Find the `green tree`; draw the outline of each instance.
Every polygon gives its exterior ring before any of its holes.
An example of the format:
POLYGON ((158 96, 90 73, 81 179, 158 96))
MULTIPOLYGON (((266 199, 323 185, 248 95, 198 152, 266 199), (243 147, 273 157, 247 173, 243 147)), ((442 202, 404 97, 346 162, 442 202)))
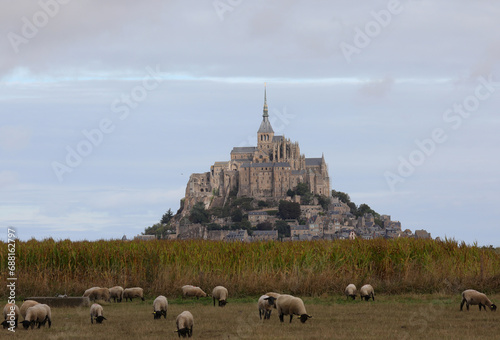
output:
POLYGON ((279 216, 283 219, 298 219, 300 216, 301 212, 300 208, 300 204, 298 203, 281 200, 278 207, 278 212, 279 216))
POLYGON ((168 224, 171 220, 173 216, 173 213, 170 208, 169 208, 167 212, 163 215, 161 220, 160 223, 163 224, 168 224))
POLYGON ((291 197, 295 196, 295 191, 291 189, 288 189, 286 195, 287 193, 287 196, 291 197))
POLYGON ((310 192, 310 189, 308 184, 306 183, 298 183, 297 187, 295 189, 295 193, 298 195, 302 196, 310 192))
POLYGON ((231 214, 231 218, 232 222, 241 222, 243 218, 243 214, 242 209, 238 208, 236 208, 232 210, 231 214))
POLYGON ((350 202, 351 202, 349 195, 346 193, 334 190, 332 190, 332 197, 339 198, 339 200, 347 204, 350 202))
POLYGON ((190 214, 189 219, 192 223, 205 223, 209 222, 209 215, 204 206, 203 202, 197 202, 193 207, 190 214))
POLYGON ((327 211, 329 206, 331 202, 330 198, 325 197, 327 196, 321 195, 316 195, 316 196, 318 200, 319 205, 321 205, 323 209, 323 210, 327 211))
POLYGON ((257 230, 272 230, 273 228, 273 224, 267 221, 263 221, 265 222, 258 223, 256 227, 257 230))
POLYGON ((281 238, 286 237, 290 237, 291 235, 291 231, 290 227, 287 222, 282 220, 279 220, 275 222, 275 228, 278 232, 279 237, 281 238))

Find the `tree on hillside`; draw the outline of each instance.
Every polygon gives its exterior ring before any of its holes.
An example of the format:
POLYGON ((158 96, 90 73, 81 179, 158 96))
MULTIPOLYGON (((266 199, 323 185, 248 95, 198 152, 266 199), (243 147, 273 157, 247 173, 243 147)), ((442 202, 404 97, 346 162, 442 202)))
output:
POLYGON ((172 218, 173 217, 173 213, 170 208, 169 208, 167 212, 163 215, 161 220, 160 223, 163 224, 168 224, 172 218))
POLYGON ((272 223, 268 222, 269 221, 265 221, 260 223, 259 222, 256 226, 256 229, 259 230, 272 230, 273 228, 273 227, 272 223))
POLYGON ((308 184, 306 183, 298 183, 296 188, 295 189, 295 193, 298 195, 302 196, 310 192, 310 189, 308 184))
POLYGON ((351 202, 349 195, 346 193, 334 190, 332 190, 332 197, 340 198, 339 199, 339 200, 347 204, 351 202))
POLYGON ((287 222, 286 222, 282 220, 279 220, 275 222, 275 228, 278 232, 278 237, 281 238, 286 237, 290 237, 291 235, 291 231, 290 227, 287 222))
POLYGON ((209 222, 209 215, 204 206, 203 202, 197 202, 193 207, 190 214, 189 219, 192 223, 205 223, 209 222))
POLYGON ((300 216, 301 212, 299 203, 292 202, 281 200, 278 207, 278 212, 279 216, 283 219, 298 219, 300 216))

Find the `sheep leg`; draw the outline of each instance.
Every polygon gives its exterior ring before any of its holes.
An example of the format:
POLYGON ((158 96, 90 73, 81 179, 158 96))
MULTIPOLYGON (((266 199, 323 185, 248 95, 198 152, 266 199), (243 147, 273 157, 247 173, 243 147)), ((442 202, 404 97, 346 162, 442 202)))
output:
POLYGON ((464 310, 463 309, 463 306, 466 301, 466 299, 464 298, 461 303, 460 306, 460 311, 464 310))
MULTIPOLYGON (((260 308, 259 310, 259 317, 261 321, 262 319, 262 312, 260 308)), ((265 316, 264 314, 264 318, 265 320, 265 316)))
POLYGON ((284 314, 280 314, 279 316, 280 322, 284 322, 284 314))
POLYGON ((93 318, 92 314, 90 318, 91 320, 91 324, 93 324, 93 318))
POLYGON ((213 297, 213 306, 215 306, 215 297, 213 297))
POLYGON ((290 315, 290 319, 289 323, 291 323, 293 318, 293 314, 290 315))

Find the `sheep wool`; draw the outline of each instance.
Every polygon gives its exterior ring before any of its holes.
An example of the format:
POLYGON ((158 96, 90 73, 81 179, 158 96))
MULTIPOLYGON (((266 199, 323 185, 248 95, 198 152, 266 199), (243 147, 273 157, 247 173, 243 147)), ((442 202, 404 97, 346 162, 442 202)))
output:
POLYGON ((462 301, 460 307, 460 309, 462 312, 464 303, 466 304, 467 310, 469 310, 469 305, 479 305, 480 312, 483 307, 485 311, 487 306, 491 311, 496 311, 497 307, 496 305, 492 303, 484 293, 479 292, 475 290, 469 289, 462 292, 462 301))
POLYGON ((160 295, 154 300, 153 305, 153 311, 154 319, 160 319, 162 315, 163 315, 166 320, 168 305, 168 301, 166 297, 162 295, 160 295))
POLYGON ((215 301, 217 298, 219 307, 224 307, 227 303, 228 291, 225 287, 221 286, 217 286, 213 289, 212 294, 213 300, 213 304, 215 307, 215 301))
POLYGON ((357 290, 355 285, 353 284, 349 284, 345 289, 345 294, 348 300, 349 296, 350 297, 354 300, 356 298, 357 290))
POLYGON ((177 316, 176 321, 177 332, 179 337, 191 337, 193 332, 194 320, 193 315, 188 311, 183 311, 182 313, 177 316))
POLYGON ((129 298, 131 302, 133 298, 141 298, 142 301, 144 301, 143 293, 143 289, 139 287, 134 287, 132 288, 126 288, 123 293, 123 298, 125 298, 126 302, 129 298))
POLYGON ((365 301, 369 301, 370 297, 371 297, 374 302, 374 291, 373 287, 369 284, 365 284, 365 285, 361 287, 360 291, 360 295, 361 299, 365 298, 365 301))
POLYGON ((124 288, 120 286, 115 286, 111 288, 109 288, 110 296, 110 298, 112 298, 114 302, 122 302, 123 296, 124 288))
POLYGON ((258 299, 259 316, 261 320, 263 315, 265 319, 270 319, 271 313, 273 308, 276 308, 275 303, 276 299, 274 297, 266 295, 263 295, 258 299))
POLYGON ((292 321, 293 315, 298 315, 302 323, 304 323, 313 316, 308 315, 303 302, 300 298, 289 295, 280 295, 276 301, 278 314, 281 322, 284 322, 284 315, 290 315, 290 324, 292 321))
POLYGON ((3 329, 11 327, 17 328, 18 320, 20 314, 20 310, 19 307, 15 304, 11 303, 7 303, 4 307, 3 312, 4 320, 2 323, 3 329))
POLYGON ((90 308, 90 318, 92 325, 94 320, 99 324, 103 322, 103 320, 107 320, 103 315, 103 307, 100 305, 96 303, 94 303, 90 308))
POLYGON ((37 304, 27 309, 25 320, 22 323, 24 328, 27 329, 30 327, 33 329, 37 324, 39 329, 41 325, 45 325, 46 320, 49 324, 49 329, 51 326, 50 309, 47 305, 37 304))
POLYGON ((20 308, 20 312, 23 319, 27 319, 26 318, 27 309, 35 305, 40 304, 36 301, 32 300, 28 300, 24 301, 20 308))
POLYGON ((182 287, 182 292, 184 297, 196 297, 197 299, 201 297, 206 297, 207 295, 200 287, 196 287, 191 285, 186 285, 182 287))

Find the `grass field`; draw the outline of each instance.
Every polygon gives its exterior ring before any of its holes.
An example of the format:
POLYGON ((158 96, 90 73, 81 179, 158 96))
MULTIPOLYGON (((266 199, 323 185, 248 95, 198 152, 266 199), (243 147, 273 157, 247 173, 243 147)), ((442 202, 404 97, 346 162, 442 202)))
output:
MULTIPOLYGON (((152 300, 116 303, 102 303, 107 321, 99 325, 90 325, 89 308, 52 308, 53 327, 30 330, 18 329, 15 334, 0 328, 1 338, 12 339, 143 339, 178 339, 175 329, 175 317, 184 310, 192 311, 195 321, 193 332, 193 339, 477 339, 498 338, 500 333, 499 315, 494 312, 479 312, 477 306, 471 307, 470 311, 459 312, 460 295, 376 295, 374 302, 357 301, 347 301, 343 296, 325 296, 314 298, 304 298, 307 311, 314 317, 303 324, 295 318, 290 325, 286 320, 282 325, 274 309, 270 320, 263 321, 259 319, 256 303, 257 297, 234 300, 230 300, 225 308, 213 307, 211 299, 189 300, 178 299, 169 301, 169 311, 166 319, 154 320, 152 313, 152 300)), ((492 302, 500 302, 500 295, 491 295, 492 302)))

